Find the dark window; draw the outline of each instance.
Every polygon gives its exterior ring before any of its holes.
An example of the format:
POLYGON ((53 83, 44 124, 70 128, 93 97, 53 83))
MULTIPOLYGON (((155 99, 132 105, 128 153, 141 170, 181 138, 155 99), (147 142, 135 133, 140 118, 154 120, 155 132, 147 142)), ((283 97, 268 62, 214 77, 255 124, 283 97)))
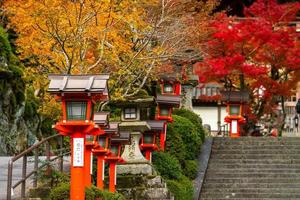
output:
POLYGON ((124 114, 124 118, 127 119, 136 119, 137 117, 136 108, 125 108, 124 114))
POLYGON ((144 144, 152 144, 153 142, 153 136, 151 135, 144 135, 144 144))
POLYGON ((165 93, 173 93, 173 85, 171 84, 164 84, 164 90, 163 88, 164 92, 165 93))
POLYGON ((238 105, 231 105, 230 108, 230 112, 229 110, 230 115, 239 115, 240 113, 240 106, 238 105))
POLYGON ((169 108, 165 107, 161 107, 163 108, 160 108, 160 116, 169 116, 169 108))
POLYGON ((118 156, 119 150, 118 146, 117 145, 113 145, 110 147, 110 151, 116 156, 118 156))
POLYGON ((67 110, 67 119, 70 120, 85 120, 86 118, 87 102, 66 102, 67 110))

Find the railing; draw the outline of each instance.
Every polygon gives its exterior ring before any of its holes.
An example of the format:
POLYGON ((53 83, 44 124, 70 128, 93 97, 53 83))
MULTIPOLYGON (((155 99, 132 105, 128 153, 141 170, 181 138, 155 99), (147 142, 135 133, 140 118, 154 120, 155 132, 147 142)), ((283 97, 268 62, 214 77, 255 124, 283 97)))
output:
POLYGON ((64 152, 63 143, 63 136, 57 134, 52 136, 51 136, 44 139, 10 159, 8 164, 7 189, 7 200, 11 200, 12 195, 12 191, 18 186, 21 184, 21 198, 23 199, 25 198, 26 186, 26 180, 33 175, 34 175, 33 182, 33 187, 37 187, 38 171, 39 169, 44 167, 47 166, 47 170, 46 170, 49 174, 50 170, 50 163, 55 160, 59 159, 59 169, 62 173, 63 169, 63 156, 66 155, 70 154, 70 152, 64 152), (21 180, 20 180, 13 185, 12 181, 13 171, 13 166, 14 162, 21 158, 23 157, 22 168, 22 175, 21 180), (59 144, 60 148, 58 149, 59 155, 57 155, 53 158, 51 158, 51 153, 50 155, 51 148, 50 141, 58 138, 59 140, 59 144), (46 162, 41 165, 40 167, 38 166, 39 158, 39 147, 44 144, 46 144, 46 162), (32 153, 33 151, 34 157, 34 170, 27 174, 27 160, 28 154, 32 153))
POLYGON ((219 131, 218 130, 218 135, 220 135, 224 137, 228 136, 229 133, 229 129, 228 124, 223 124, 225 125, 221 125, 219 131))

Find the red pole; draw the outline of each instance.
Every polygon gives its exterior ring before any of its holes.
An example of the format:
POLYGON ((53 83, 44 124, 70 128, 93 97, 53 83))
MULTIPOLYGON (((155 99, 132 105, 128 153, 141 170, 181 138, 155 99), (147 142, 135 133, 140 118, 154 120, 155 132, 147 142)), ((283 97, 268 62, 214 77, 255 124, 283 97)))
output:
POLYGON ((85 139, 82 133, 77 132, 71 135, 71 146, 72 150, 71 155, 71 175, 70 196, 70 200, 84 200, 85 198, 85 185, 81 183, 85 182, 84 181, 84 152, 85 146, 84 148, 85 139))
POLYGON ((91 156, 92 156, 91 147, 90 145, 86 145, 85 147, 84 164, 84 183, 85 187, 90 187, 91 185, 91 161, 92 163, 91 156))
POLYGON ((104 181, 103 183, 104 177, 104 169, 105 165, 104 156, 100 155, 102 156, 98 155, 100 156, 97 156, 97 187, 100 189, 104 189, 104 181))
POLYGON ((165 149, 165 135, 162 131, 162 133, 160 133, 160 148, 163 152, 165 149))
POLYGON ((150 149, 146 149, 146 159, 151 162, 151 150, 150 149))
POLYGON ((115 192, 116 190, 115 186, 116 184, 116 161, 111 161, 109 165, 109 191, 111 192, 115 192))

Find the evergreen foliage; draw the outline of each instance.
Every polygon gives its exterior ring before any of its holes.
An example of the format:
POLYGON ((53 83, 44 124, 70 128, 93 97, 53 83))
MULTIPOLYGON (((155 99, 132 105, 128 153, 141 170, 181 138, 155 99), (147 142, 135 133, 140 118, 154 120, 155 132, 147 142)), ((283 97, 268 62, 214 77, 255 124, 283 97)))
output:
POLYGON ((182 170, 180 165, 177 159, 173 156, 166 152, 153 152, 153 156, 155 159, 154 158, 153 163, 154 165, 156 170, 159 171, 160 175, 164 178, 169 179, 174 179, 179 180, 182 175, 182 170))
MULTIPOLYGON (((108 191, 98 189, 97 187, 93 186, 89 188, 86 188, 85 191, 85 199, 88 200, 94 200, 100 198, 98 199, 107 200, 125 200, 124 196, 118 193, 112 193, 108 191)), ((56 187, 52 189, 49 195, 49 200, 65 200, 69 199, 70 191, 70 183, 66 182, 63 182, 56 187)))
POLYGON ((192 200, 193 198, 193 187, 192 183, 187 177, 183 176, 182 176, 180 180, 168 180, 167 183, 168 188, 172 193, 175 197, 176 200, 192 200))
POLYGON ((170 192, 174 195, 176 200, 188 200, 193 198, 193 189, 192 180, 196 178, 198 166, 197 163, 197 157, 200 151, 201 145, 204 140, 204 130, 202 126, 201 118, 191 111, 184 109, 175 109, 172 116, 175 122, 168 124, 167 132, 166 151, 164 152, 153 152, 153 163, 156 169, 160 174, 163 177, 167 180, 167 185, 170 192))
POLYGON ((198 134, 200 135, 202 142, 204 141, 205 137, 205 132, 202 125, 202 119, 195 113, 189 110, 185 109, 174 109, 173 114, 176 115, 189 119, 192 123, 196 126, 198 134))

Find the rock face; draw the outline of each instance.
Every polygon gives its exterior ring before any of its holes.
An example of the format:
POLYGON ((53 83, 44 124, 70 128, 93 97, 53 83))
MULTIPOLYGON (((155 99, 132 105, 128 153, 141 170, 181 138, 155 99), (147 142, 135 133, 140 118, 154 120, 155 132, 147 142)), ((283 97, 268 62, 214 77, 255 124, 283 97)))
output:
POLYGON ((249 137, 237 138, 239 139, 221 138, 214 138, 212 148, 211 155, 206 173, 203 187, 199 199, 203 200, 210 199, 279 199, 283 200, 288 199, 300 199, 300 138, 295 138, 249 137))
POLYGON ((117 190, 124 195, 126 199, 131 200, 142 200, 140 199, 147 200, 174 200, 174 198, 172 194, 168 191, 166 184, 162 179, 160 176, 150 175, 147 176, 143 175, 139 175, 141 176, 136 175, 132 176, 128 175, 129 176, 118 176, 117 181, 117 190))
POLYGON ((13 155, 25 149, 29 145, 34 143, 36 139, 35 135, 38 129, 38 117, 36 113, 36 109, 32 108, 32 104, 26 100, 25 84, 22 78, 23 73, 23 69, 22 65, 12 51, 7 34, 1 26, 0 28, 0 155, 13 155))

